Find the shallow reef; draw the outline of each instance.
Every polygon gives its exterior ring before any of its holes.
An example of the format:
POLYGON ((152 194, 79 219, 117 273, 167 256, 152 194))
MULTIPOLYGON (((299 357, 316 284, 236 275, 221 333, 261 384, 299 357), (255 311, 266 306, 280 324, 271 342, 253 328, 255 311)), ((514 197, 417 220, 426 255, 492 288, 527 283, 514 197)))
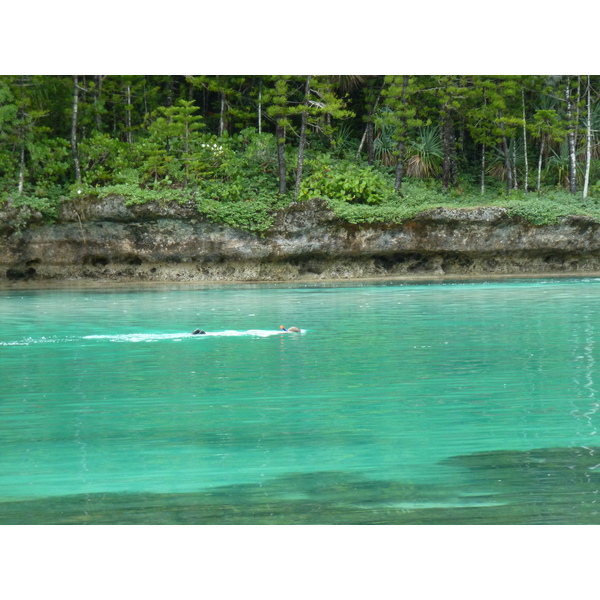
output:
POLYGON ((22 501, 7 501, 0 503, 0 524, 143 524, 148 525, 241 524, 367 524, 371 525, 418 524, 444 525, 459 524, 600 524, 600 507, 598 500, 600 485, 600 448, 544 448, 528 451, 494 451, 451 457, 442 462, 446 467, 463 469, 465 475, 462 486, 435 485, 372 479, 360 473, 331 471, 286 474, 262 483, 225 486, 202 492, 163 494, 145 493, 87 494, 22 501))

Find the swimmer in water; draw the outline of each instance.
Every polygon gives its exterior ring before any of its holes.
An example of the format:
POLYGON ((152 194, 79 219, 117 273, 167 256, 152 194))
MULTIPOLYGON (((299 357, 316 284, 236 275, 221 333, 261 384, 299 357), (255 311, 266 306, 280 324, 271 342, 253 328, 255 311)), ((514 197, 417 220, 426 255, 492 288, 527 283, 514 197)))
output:
POLYGON ((291 327, 288 329, 287 329, 282 325, 281 324, 280 329, 284 332, 301 332, 301 330, 299 328, 295 327, 291 327))
POLYGON ((192 335, 199 335, 206 334, 206 332, 202 330, 198 329, 197 329, 192 332, 192 335))

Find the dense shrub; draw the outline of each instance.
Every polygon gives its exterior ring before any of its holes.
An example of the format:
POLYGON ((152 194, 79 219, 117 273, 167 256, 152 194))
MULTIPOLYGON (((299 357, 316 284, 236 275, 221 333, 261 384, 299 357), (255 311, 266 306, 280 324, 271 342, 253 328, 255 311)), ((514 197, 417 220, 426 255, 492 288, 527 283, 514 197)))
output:
POLYGON ((377 205, 385 201, 392 201, 397 195, 393 189, 393 182, 390 177, 370 166, 347 160, 333 160, 329 155, 322 155, 313 160, 308 162, 309 176, 303 180, 300 191, 299 199, 307 199, 318 197, 330 200, 359 204, 377 205))

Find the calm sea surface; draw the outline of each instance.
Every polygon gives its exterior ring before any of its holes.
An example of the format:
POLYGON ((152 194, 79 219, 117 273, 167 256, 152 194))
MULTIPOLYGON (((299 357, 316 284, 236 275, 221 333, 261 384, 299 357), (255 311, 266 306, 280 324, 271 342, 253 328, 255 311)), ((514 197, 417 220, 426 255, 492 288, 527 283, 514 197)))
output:
POLYGON ((391 524, 600 523, 600 403, 600 278, 474 282, 196 287, 169 286, 143 289, 0 291, 0 523, 147 524, 391 524), (279 325, 302 327, 302 333, 280 333, 279 325), (191 336, 195 328, 205 329, 207 335, 191 336))

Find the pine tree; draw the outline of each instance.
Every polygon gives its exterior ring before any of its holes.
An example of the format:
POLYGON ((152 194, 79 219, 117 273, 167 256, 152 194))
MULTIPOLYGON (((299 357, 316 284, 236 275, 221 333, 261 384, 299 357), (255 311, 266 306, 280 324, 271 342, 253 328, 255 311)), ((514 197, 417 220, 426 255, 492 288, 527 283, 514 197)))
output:
POLYGON ((330 143, 334 129, 332 119, 341 119, 353 116, 352 112, 345 109, 343 101, 334 93, 330 80, 308 75, 305 79, 304 96, 302 104, 295 108, 290 108, 290 115, 299 113, 301 117, 301 124, 298 154, 297 170, 294 195, 294 200, 297 200, 302 179, 304 154, 307 140, 307 127, 309 123, 315 130, 323 133, 328 139, 330 143))
POLYGON ((77 125, 79 101, 79 80, 76 74, 73 78, 73 96, 72 115, 71 138, 71 147, 76 181, 78 184, 81 180, 81 176, 78 153, 77 142, 77 125))
POLYGON ((290 92, 289 87, 289 76, 275 77, 274 86, 267 91, 265 101, 269 103, 266 111, 269 116, 275 120, 275 131, 277 147, 279 186, 279 194, 282 195, 287 192, 287 178, 285 154, 286 134, 286 127, 290 126, 289 116, 293 111, 290 110, 288 96, 290 92))
POLYGON ((417 115, 417 103, 415 98, 420 90, 418 79, 413 76, 403 75, 405 76, 386 76, 385 81, 385 86, 381 94, 384 99, 384 106, 392 110, 382 114, 382 122, 390 124, 394 132, 393 137, 397 145, 395 150, 396 160, 395 179, 394 188, 397 193, 401 191, 404 172, 404 163, 406 151, 406 146, 410 138, 411 132, 424 124, 424 120, 417 115))
POLYGON ((586 160, 584 181, 583 194, 583 198, 586 198, 588 194, 589 178, 590 174, 591 158, 592 136, 593 138, 592 127, 591 96, 590 76, 588 74, 587 79, 587 107, 586 130, 586 160))
POLYGON ((561 142, 566 136, 567 132, 564 125, 555 109, 538 109, 534 114, 534 118, 532 126, 534 138, 535 137, 540 139, 540 145, 538 159, 537 178, 536 191, 539 193, 541 189, 541 176, 543 164, 543 159, 548 142, 561 142))
POLYGON ((456 124, 464 108, 465 101, 468 95, 468 91, 466 78, 455 76, 439 76, 435 78, 437 86, 434 90, 438 102, 440 126, 442 132, 443 146, 442 185, 444 192, 456 185, 457 175, 457 159, 456 124))
POLYGON ((24 157, 23 153, 24 145, 19 134, 19 123, 20 109, 17 102, 14 97, 8 82, 0 81, 0 142, 2 149, 6 149, 0 156, 0 164, 5 175, 12 174, 10 167, 14 167, 14 162, 15 152, 10 149, 9 145, 14 144, 19 150, 20 166, 22 166, 24 161, 24 157))
POLYGON ((360 142, 357 155, 360 155, 365 143, 367 144, 367 161, 369 165, 373 165, 374 161, 374 140, 375 118, 376 113, 381 101, 381 96, 386 84, 385 78, 377 78, 373 77, 369 79, 365 89, 365 95, 364 102, 367 115, 362 117, 365 124, 364 132, 360 142))
POLYGON ((521 85, 517 78, 509 77, 485 76, 468 77, 468 86, 466 96, 466 101, 462 104, 467 124, 467 129, 475 142, 482 145, 481 162, 481 189, 483 194, 485 187, 485 163, 487 150, 495 147, 499 148, 499 153, 502 157, 503 167, 503 175, 506 179, 506 190, 507 194, 517 186, 517 162, 515 158, 515 137, 518 131, 522 131, 525 124, 522 114, 522 106, 521 85), (513 155, 511 159, 510 144, 513 140, 513 155))
POLYGON ((298 195, 300 190, 300 186, 302 178, 304 155, 306 144, 306 131, 307 127, 310 97, 310 89, 311 75, 306 76, 304 98, 301 113, 301 128, 298 152, 297 171, 294 195, 294 201, 297 201, 298 195))
POLYGON ((216 108, 219 118, 216 132, 218 137, 232 133, 234 123, 238 122, 245 126, 253 120, 253 110, 248 97, 252 87, 252 79, 245 76, 222 75, 208 76, 195 75, 197 76, 187 76, 186 80, 193 88, 202 90, 209 95, 216 96, 216 108))
MULTIPOLYGON (((158 108, 154 113, 154 120, 148 128, 153 137, 162 143, 164 152, 154 153, 155 161, 161 157, 166 157, 172 152, 179 156, 184 166, 183 188, 187 187, 190 171, 190 165, 192 161, 191 143, 200 129, 204 127, 201 116, 196 114, 198 110, 193 101, 178 99, 173 106, 158 108)), ((154 164, 153 169, 156 174, 158 165, 154 164)))
POLYGON ((573 119, 573 103, 571 87, 572 83, 570 76, 567 76, 564 89, 567 127, 567 136, 569 159, 569 190, 573 195, 577 190, 577 181, 576 136, 576 125, 577 121, 573 119))
POLYGON ((496 115, 495 110, 490 99, 490 90, 494 89, 494 84, 486 77, 477 76, 471 78, 467 100, 467 128, 473 141, 481 146, 480 179, 481 194, 485 194, 486 158, 486 152, 499 141, 494 120, 496 115))

